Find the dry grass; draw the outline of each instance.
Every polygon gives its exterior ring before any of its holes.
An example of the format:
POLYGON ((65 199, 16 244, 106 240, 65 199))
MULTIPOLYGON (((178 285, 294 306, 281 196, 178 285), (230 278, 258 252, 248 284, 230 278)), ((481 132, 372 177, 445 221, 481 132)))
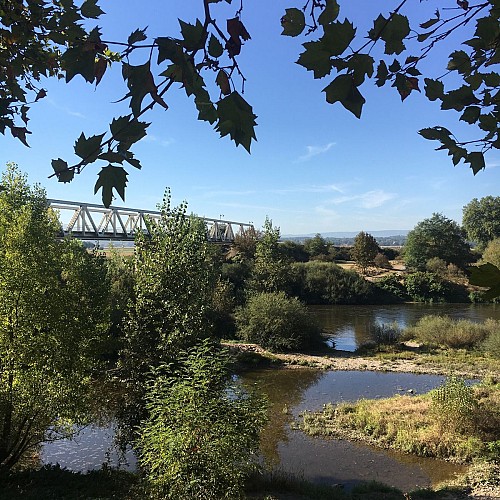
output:
POLYGON ((378 400, 362 400, 355 403, 344 403, 337 405, 325 405, 323 411, 314 413, 305 412, 299 428, 312 435, 331 436, 364 441, 376 445, 422 456, 428 456, 462 462, 469 462, 474 458, 491 456, 490 443, 500 439, 500 387, 483 385, 472 389, 478 404, 477 414, 471 415, 471 425, 465 433, 460 425, 450 425, 449 415, 444 415, 437 411, 430 394, 419 396, 399 396, 378 400))

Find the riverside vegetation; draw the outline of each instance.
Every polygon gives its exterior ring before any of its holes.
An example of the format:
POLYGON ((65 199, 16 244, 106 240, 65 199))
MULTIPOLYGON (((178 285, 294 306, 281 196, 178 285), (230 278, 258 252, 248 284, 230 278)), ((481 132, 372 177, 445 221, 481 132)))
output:
MULTIPOLYGON (((262 343, 276 360, 284 352, 319 348, 322 333, 309 314, 305 304, 372 303, 402 301, 412 297, 430 301, 469 296, 461 269, 439 264, 430 270, 375 276, 375 257, 386 269, 396 256, 393 249, 374 252, 372 238, 359 237, 360 247, 365 240, 372 247, 368 253, 358 249, 363 258, 361 270, 371 276, 344 269, 334 261, 344 260, 349 250, 333 247, 319 236, 306 245, 279 243, 279 230, 267 219, 262 233, 254 231, 239 236, 231 249, 208 245, 204 226, 197 217, 187 215, 187 206, 171 207, 168 192, 161 206, 160 224, 150 226, 151 237, 138 233, 133 257, 124 257, 114 250, 87 252, 80 243, 71 240, 57 241, 58 217, 47 207, 44 191, 38 187, 30 187, 15 165, 9 165, 2 177, 0 196, 0 318, 0 497, 15 498, 280 498, 281 494, 303 498, 403 498, 401 493, 376 484, 349 492, 311 485, 292 477, 263 470, 257 462, 259 432, 266 419, 266 402, 257 394, 243 390, 231 376, 235 367, 220 339, 262 343), (121 444, 135 447, 140 468, 137 474, 107 469, 83 475, 51 467, 36 468, 36 458, 42 443, 71 436, 77 426, 93 421, 95 414, 92 391, 96 381, 120 387, 115 415, 121 444)), ((391 326, 379 327, 378 344, 365 347, 364 356, 381 359, 417 357, 442 366, 438 358, 475 360, 478 367, 498 374, 499 335, 497 323, 450 325, 442 318, 430 318, 402 334, 420 343, 419 351, 409 349, 391 326)), ((493 465, 499 447, 494 432, 498 386, 492 381, 472 389, 453 382, 472 402, 474 427, 468 428, 471 454, 462 459, 484 457, 493 465)), ((439 396, 424 399, 433 411, 449 412, 446 406, 439 409, 439 396)), ((441 493, 411 493, 413 498, 441 493)), ((475 290, 474 299, 480 300, 481 290, 475 290)))

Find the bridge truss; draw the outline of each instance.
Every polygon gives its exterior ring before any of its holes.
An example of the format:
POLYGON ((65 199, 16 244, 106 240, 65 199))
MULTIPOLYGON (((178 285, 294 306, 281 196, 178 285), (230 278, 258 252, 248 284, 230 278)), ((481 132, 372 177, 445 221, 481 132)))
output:
MULTIPOLYGON (((58 211, 63 222, 60 233, 61 237, 70 235, 75 238, 86 240, 100 240, 133 241, 137 231, 148 233, 148 223, 158 223, 162 212, 111 206, 107 208, 101 205, 50 199, 48 201, 50 208, 58 211)), ((216 243, 233 243, 236 234, 243 234, 249 230, 253 230, 253 224, 201 217, 206 224, 208 241, 216 243)))

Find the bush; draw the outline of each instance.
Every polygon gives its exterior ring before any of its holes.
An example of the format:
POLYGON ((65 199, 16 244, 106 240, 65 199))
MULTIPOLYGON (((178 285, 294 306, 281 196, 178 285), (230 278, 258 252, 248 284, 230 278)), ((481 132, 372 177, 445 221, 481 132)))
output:
POLYGON ((445 282, 436 274, 428 272, 419 272, 421 271, 406 275, 405 282, 406 292, 414 301, 421 302, 440 302, 444 301, 447 291, 445 282))
POLYGON ((396 321, 387 324, 383 324, 375 323, 370 327, 370 334, 373 340, 379 345, 385 345, 394 344, 400 340, 402 333, 402 329, 396 321))
POLYGON ((431 393, 432 401, 432 409, 443 426, 451 430, 462 432, 471 431, 474 427, 475 418, 478 408, 478 402, 472 387, 466 385, 465 381, 461 378, 457 377, 451 377, 446 379, 445 383, 431 393))
POLYGON ((238 386, 228 384, 227 360, 214 345, 205 342, 181 356, 177 369, 172 374, 172 366, 162 367, 169 374, 157 376, 149 391, 148 402, 149 417, 142 427, 139 443, 141 465, 144 469, 154 498, 169 499, 201 499, 206 500, 242 498, 244 482, 248 474, 256 469, 256 455, 259 445, 259 434, 265 419, 265 406, 262 399, 244 392, 238 386))
POLYGON ((376 267, 386 269, 392 269, 392 266, 387 257, 383 253, 379 253, 375 256, 374 261, 374 263, 376 267))
POLYGON ((301 350, 309 348, 319 335, 319 328, 314 319, 308 312, 304 305, 297 298, 289 298, 282 292, 275 292, 271 293, 261 293, 251 297, 245 306, 239 309, 236 314, 236 319, 239 336, 244 340, 257 343, 266 349, 274 351, 301 350))
POLYGON ((492 320, 488 320, 483 324, 461 319, 457 320, 448 317, 431 315, 425 316, 418 321, 415 326, 407 328, 404 333, 405 338, 411 338, 429 345, 439 345, 454 348, 469 348, 478 345, 491 334, 499 329, 500 322, 492 320))
POLYGON ((486 321, 485 325, 490 326, 491 330, 492 330, 483 342, 481 346, 482 350, 486 353, 490 355, 495 358, 500 359, 500 321, 496 321, 490 319, 486 321))
POLYGON ((404 300, 408 297, 406 291, 404 284, 402 283, 401 276, 395 274, 391 274, 383 277, 375 282, 376 286, 394 298, 400 301, 404 300))
POLYGON ((349 304, 364 303, 368 302, 371 291, 370 283, 368 282, 357 273, 353 271, 347 271, 335 264, 331 263, 314 261, 316 262, 297 263, 292 266, 295 283, 292 288, 295 295, 309 304, 349 304))

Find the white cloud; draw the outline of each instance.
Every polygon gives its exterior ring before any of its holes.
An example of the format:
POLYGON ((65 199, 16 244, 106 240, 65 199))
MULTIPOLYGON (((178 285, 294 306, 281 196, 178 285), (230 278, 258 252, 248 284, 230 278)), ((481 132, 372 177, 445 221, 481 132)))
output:
POLYGON ((397 196, 393 193, 388 193, 382 190, 373 190, 361 195, 360 200, 361 198, 361 206, 364 208, 375 208, 381 206, 388 201, 395 198, 397 196))
POLYGON ((331 142, 327 144, 322 146, 306 146, 307 152, 306 154, 299 157, 295 162, 295 163, 307 161, 314 157, 318 155, 323 154, 330 150, 336 143, 335 142, 331 142))
POLYGON ((271 193, 283 194, 296 193, 320 193, 337 192, 342 193, 344 192, 342 188, 334 184, 328 184, 326 185, 307 185, 287 188, 270 190, 271 193))
POLYGON ((171 137, 164 139, 152 134, 147 134, 143 139, 144 142, 150 142, 157 143, 163 147, 167 147, 176 142, 175 141, 175 140, 171 137))
POLYGON ((75 111, 65 106, 62 106, 58 104, 52 99, 48 99, 47 102, 55 108, 71 116, 77 117, 78 118, 85 119, 86 117, 85 115, 77 111, 75 111))
POLYGON ((393 193, 388 193, 384 191, 379 189, 380 190, 373 190, 359 195, 343 196, 331 199, 328 203, 334 205, 338 205, 350 202, 360 202, 356 204, 362 208, 369 209, 376 208, 381 206, 388 201, 394 199, 398 196, 393 193))

